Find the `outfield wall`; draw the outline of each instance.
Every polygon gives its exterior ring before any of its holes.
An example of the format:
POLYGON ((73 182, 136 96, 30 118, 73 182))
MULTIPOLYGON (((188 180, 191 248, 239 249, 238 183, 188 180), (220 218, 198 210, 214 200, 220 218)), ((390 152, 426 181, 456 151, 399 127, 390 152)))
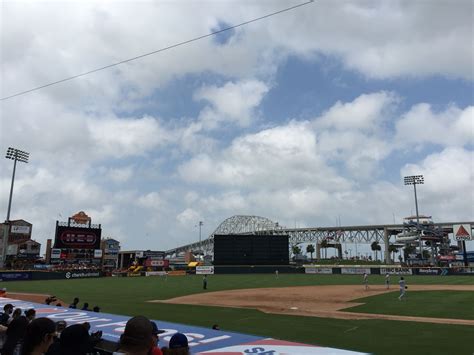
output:
POLYGON ((95 278, 104 276, 101 271, 91 270, 77 270, 73 271, 62 271, 58 272, 42 271, 6 271, 0 272, 0 282, 14 281, 37 280, 54 280, 86 278, 95 278))
POLYGON ((343 274, 362 275, 366 273, 372 275, 383 275, 387 274, 396 275, 434 275, 447 276, 454 275, 458 276, 462 275, 467 276, 474 276, 474 267, 457 267, 453 268, 431 267, 403 267, 396 265, 382 265, 378 266, 356 265, 349 266, 339 265, 329 267, 326 265, 304 265, 305 274, 343 274))

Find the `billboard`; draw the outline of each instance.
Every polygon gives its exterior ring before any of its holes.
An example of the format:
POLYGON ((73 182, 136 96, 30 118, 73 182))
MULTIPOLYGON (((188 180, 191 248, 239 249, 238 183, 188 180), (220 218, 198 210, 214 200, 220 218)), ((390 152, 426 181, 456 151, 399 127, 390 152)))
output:
POLYGON ((472 239, 471 230, 471 225, 469 224, 456 224, 458 225, 453 225, 453 234, 456 241, 468 241, 472 239))
POLYGON ((214 274, 214 266, 197 266, 196 269, 196 274, 206 275, 213 274, 214 274))
POLYGON ((68 248, 85 249, 100 249, 101 232, 101 228, 74 227, 68 226, 64 226, 56 225, 56 233, 55 237, 54 248, 59 248, 64 249, 68 248))

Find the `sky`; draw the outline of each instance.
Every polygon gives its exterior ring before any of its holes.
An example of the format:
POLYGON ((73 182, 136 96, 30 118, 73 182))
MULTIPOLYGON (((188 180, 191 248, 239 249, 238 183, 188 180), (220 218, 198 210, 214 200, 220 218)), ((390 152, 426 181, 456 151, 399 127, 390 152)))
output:
MULTIPOLYGON (((403 184, 403 176, 424 174, 425 184, 417 187, 420 213, 433 216, 435 222, 474 221, 474 89, 473 2, 469 0, 401 1, 319 1, 207 38, 27 94, 0 101, 0 152, 11 146, 30 153, 30 163, 17 165, 11 219, 24 219, 33 224, 32 238, 42 243, 54 236, 56 219, 62 221, 82 210, 103 227, 103 236, 120 240, 123 249, 166 250, 199 240, 199 221, 203 221, 202 238, 208 237, 226 218, 236 215, 264 216, 286 227, 314 227, 398 223, 415 211, 413 188, 403 184)), ((1 1, 1 98, 184 41, 304 2, 291 0, 137 1, 1 1)), ((0 159, 0 212, 6 215, 13 161, 0 159)))

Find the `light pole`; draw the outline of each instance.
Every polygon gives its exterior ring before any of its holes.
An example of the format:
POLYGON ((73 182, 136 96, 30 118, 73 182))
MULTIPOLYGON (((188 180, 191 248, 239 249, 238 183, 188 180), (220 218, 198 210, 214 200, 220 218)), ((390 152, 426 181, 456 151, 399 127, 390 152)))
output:
MULTIPOLYGON (((404 184, 407 185, 413 185, 414 187, 415 203, 416 208, 417 228, 418 233, 419 231, 419 213, 418 209, 417 196, 416 185, 419 184, 424 184, 424 179, 423 175, 416 175, 412 176, 405 176, 404 179, 404 184)), ((423 258, 422 249, 422 245, 421 232, 419 235, 419 242, 420 256, 422 260, 423 258)))
POLYGON ((201 229, 203 225, 203 222, 201 221, 200 220, 198 224, 199 228, 199 243, 201 243, 201 229))
POLYGON ((10 223, 10 215, 14 182, 16 169, 16 165, 17 161, 25 163, 28 163, 29 153, 24 151, 19 150, 15 148, 9 147, 6 154, 5 158, 14 160, 14 164, 12 176, 8 207, 6 220, 4 224, 2 250, 2 257, 0 261, 0 268, 4 268, 7 254, 8 240, 8 235, 10 223))

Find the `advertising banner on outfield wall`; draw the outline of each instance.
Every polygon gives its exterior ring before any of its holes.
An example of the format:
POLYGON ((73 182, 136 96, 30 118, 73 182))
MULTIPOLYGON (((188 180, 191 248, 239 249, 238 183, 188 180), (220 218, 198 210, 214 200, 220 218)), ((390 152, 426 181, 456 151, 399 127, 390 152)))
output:
MULTIPOLYGON (((190 350, 194 354, 270 354, 274 355, 283 354, 330 354, 339 355, 361 354, 361 353, 311 345, 295 343, 222 330, 192 326, 155 320, 159 328, 164 331, 159 338, 159 347, 169 346, 169 341, 174 334, 178 332, 183 333, 187 338, 190 350)), ((102 338, 112 342, 118 342, 127 322, 130 317, 103 313, 98 313, 34 303, 4 297, 0 297, 0 310, 5 304, 10 303, 22 309, 34 308, 38 317, 47 317, 55 321, 66 321, 68 325, 77 324, 88 322, 91 326, 90 332, 103 331, 102 338)))
POLYGON ((196 274, 205 275, 203 274, 207 275, 214 274, 214 266, 197 266, 196 269, 196 274))
POLYGON ((412 269, 408 268, 380 268, 380 273, 383 275, 387 274, 392 275, 412 275, 412 269))
POLYGON ((308 274, 332 274, 332 268, 322 267, 305 267, 305 273, 308 274))
POLYGON ((341 273, 344 274, 361 274, 361 275, 365 273, 370 274, 370 268, 354 267, 341 267, 341 273))

